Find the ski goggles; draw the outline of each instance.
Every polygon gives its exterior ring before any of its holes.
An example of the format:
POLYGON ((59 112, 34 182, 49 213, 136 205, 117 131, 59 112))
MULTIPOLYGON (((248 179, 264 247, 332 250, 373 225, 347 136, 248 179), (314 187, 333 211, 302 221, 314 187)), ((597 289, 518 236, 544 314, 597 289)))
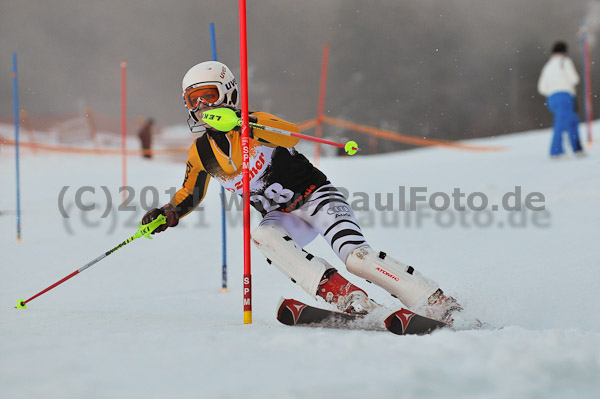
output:
POLYGON ((225 83, 217 82, 205 82, 194 84, 186 88, 183 93, 183 99, 186 107, 191 111, 197 111, 201 103, 210 106, 217 106, 223 103, 226 94, 228 90, 235 86, 235 80, 234 78, 225 83))
POLYGON ((201 103, 210 106, 219 105, 223 100, 220 90, 216 85, 207 85, 204 83, 190 86, 184 91, 183 96, 184 102, 187 108, 191 111, 197 111, 201 103))

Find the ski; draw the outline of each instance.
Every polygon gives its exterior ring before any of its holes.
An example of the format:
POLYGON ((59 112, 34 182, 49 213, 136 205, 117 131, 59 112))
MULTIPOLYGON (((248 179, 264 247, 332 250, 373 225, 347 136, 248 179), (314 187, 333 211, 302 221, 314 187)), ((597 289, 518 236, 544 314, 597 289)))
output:
POLYGON ((294 299, 281 298, 278 306, 277 317, 278 321, 289 326, 298 326, 369 330, 387 330, 398 335, 422 335, 427 334, 439 328, 448 327, 447 324, 422 316, 403 308, 395 311, 385 317, 382 322, 380 318, 373 319, 372 315, 355 315, 311 306, 294 299))
POLYGON ((387 330, 398 335, 421 335, 428 334, 435 330, 442 328, 449 327, 449 325, 444 323, 415 313, 407 309, 401 308, 388 316, 384 321, 387 330))
POLYGON ((291 326, 303 326, 333 328, 356 329, 366 329, 363 323, 358 323, 362 321, 364 316, 360 315, 355 315, 311 306, 294 299, 281 298, 278 306, 277 319, 283 324, 291 326))

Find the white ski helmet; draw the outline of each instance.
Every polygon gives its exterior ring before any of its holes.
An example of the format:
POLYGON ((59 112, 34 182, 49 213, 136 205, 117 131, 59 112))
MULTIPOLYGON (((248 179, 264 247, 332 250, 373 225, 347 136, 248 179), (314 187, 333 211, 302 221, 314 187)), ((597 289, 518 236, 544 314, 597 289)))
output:
POLYGON ((216 107, 223 105, 231 106, 237 108, 239 96, 238 93, 238 87, 234 76, 227 66, 217 61, 206 61, 193 66, 185 75, 182 80, 183 100, 192 117, 196 119, 193 113, 198 109, 199 101, 207 105, 216 107), (209 93, 206 96, 202 93, 209 93))

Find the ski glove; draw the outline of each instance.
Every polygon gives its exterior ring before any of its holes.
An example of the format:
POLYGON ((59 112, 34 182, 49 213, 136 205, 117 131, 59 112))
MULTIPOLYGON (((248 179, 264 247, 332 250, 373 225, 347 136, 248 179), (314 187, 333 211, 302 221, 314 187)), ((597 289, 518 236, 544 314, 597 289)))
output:
POLYGON ((171 204, 167 204, 160 208, 155 208, 150 210, 143 216, 142 220, 142 224, 147 224, 151 222, 156 219, 160 215, 164 215, 166 218, 166 223, 159 226, 154 230, 151 234, 159 233, 165 230, 169 227, 174 227, 178 225, 179 215, 175 208, 171 204))

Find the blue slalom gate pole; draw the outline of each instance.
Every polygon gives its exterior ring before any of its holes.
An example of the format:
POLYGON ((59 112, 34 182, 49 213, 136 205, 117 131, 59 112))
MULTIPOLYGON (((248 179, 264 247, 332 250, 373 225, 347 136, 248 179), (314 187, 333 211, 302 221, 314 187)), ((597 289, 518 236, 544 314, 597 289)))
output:
MULTIPOLYGON (((226 214, 225 191, 222 185, 221 188, 221 194, 222 216, 222 291, 225 292, 227 291, 227 270, 226 231, 226 214)), ((214 23, 210 23, 210 31, 211 41, 212 57, 213 61, 218 61, 217 53, 215 32, 215 28, 214 23)))
POLYGON ((18 86, 18 77, 17 54, 16 51, 13 55, 13 86, 14 108, 15 138, 15 151, 16 173, 16 213, 17 235, 17 241, 21 242, 21 223, 20 200, 20 171, 19 166, 20 162, 19 155, 19 109, 18 86))

